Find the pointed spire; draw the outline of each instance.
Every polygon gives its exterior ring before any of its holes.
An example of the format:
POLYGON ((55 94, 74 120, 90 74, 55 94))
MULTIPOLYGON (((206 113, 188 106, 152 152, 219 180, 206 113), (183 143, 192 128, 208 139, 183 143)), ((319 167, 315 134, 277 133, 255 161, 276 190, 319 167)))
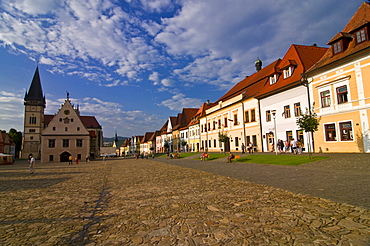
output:
POLYGON ((116 144, 118 141, 117 132, 115 132, 114 141, 116 144))
POLYGON ((38 66, 37 66, 28 92, 26 92, 24 99, 26 101, 37 101, 37 104, 43 104, 44 108, 46 104, 46 103, 42 88, 41 83, 38 66))

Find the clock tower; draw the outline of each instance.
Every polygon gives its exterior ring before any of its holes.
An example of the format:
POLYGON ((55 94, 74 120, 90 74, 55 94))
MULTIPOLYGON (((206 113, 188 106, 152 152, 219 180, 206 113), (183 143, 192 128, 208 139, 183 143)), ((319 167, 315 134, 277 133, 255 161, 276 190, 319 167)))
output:
POLYGON ((32 155, 39 159, 41 155, 41 134, 44 127, 44 110, 46 106, 45 96, 43 94, 39 73, 39 69, 37 67, 32 80, 29 90, 25 93, 24 102, 25 109, 24 118, 24 133, 23 137, 22 146, 21 158, 27 159, 30 154, 34 154, 32 155))

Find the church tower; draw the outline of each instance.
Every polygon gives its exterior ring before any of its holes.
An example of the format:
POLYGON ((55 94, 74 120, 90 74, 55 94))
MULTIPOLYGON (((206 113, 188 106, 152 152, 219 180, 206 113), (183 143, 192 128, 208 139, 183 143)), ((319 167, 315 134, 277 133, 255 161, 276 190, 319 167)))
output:
POLYGON ((29 90, 25 93, 24 102, 25 109, 24 118, 24 134, 22 146, 21 158, 28 159, 29 154, 33 154, 38 160, 41 155, 41 134, 44 127, 44 110, 46 106, 45 96, 43 94, 39 73, 39 69, 37 67, 32 80, 29 90))

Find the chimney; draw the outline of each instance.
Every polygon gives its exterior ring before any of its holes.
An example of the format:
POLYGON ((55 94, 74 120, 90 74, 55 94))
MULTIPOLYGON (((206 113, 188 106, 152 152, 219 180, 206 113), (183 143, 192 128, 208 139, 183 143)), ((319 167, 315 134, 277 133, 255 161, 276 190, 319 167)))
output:
POLYGON ((258 57, 257 60, 255 62, 256 72, 259 72, 262 68, 262 62, 258 57))

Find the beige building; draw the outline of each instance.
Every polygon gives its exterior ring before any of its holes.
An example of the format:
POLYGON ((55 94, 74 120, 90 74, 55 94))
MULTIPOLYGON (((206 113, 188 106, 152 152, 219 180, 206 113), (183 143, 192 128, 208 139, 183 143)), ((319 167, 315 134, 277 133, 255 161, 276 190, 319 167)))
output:
POLYGON ((314 147, 316 152, 370 152, 370 84, 368 83, 370 76, 370 3, 364 2, 345 27, 328 42, 331 47, 325 54, 322 59, 315 64, 307 73, 310 90, 310 95, 315 102, 314 109, 318 116, 321 117, 319 129, 314 135, 314 147))
POLYGON ((99 153, 103 137, 102 128, 94 116, 80 116, 80 111, 71 104, 68 93, 65 102, 55 115, 44 115, 44 109, 46 105, 42 90, 38 68, 37 68, 29 90, 24 97, 25 103, 24 135, 23 139, 21 157, 25 159, 32 154, 43 162, 61 162, 68 161, 69 156, 85 161, 87 158, 92 159, 99 157, 99 153))

